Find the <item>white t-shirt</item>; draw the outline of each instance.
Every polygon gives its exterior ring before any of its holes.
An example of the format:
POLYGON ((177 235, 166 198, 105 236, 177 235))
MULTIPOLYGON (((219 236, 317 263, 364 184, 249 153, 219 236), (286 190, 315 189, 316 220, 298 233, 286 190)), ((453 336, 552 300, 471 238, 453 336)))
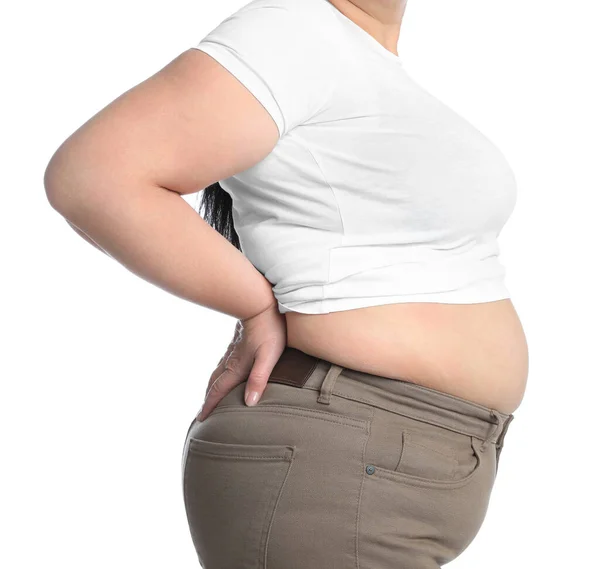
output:
POLYGON ((219 182, 233 200, 233 219, 243 253, 272 284, 280 312, 325 313, 391 303, 422 302, 465 304, 487 302, 511 297, 504 283, 505 267, 500 263, 497 237, 516 205, 516 180, 501 151, 477 129, 414 81, 407 73, 400 59, 327 0, 253 0, 225 19, 194 47, 207 53, 234 75, 263 105, 278 127, 280 138, 271 153, 257 165, 219 182))

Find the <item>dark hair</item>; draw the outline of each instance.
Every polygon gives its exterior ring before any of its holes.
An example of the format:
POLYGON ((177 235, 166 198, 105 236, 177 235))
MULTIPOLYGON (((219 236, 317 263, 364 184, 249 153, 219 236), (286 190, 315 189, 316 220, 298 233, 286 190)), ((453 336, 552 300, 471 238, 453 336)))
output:
POLYGON ((232 210, 232 197, 222 188, 217 181, 201 191, 201 200, 198 212, 202 215, 206 222, 222 235, 233 245, 242 252, 238 234, 234 228, 232 210))

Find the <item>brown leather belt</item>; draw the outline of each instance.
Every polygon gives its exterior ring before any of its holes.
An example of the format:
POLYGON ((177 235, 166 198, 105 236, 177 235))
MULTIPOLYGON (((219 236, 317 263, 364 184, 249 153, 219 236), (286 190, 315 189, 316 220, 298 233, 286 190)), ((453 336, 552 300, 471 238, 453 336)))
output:
POLYGON ((268 380, 269 382, 280 383, 300 388, 304 386, 306 382, 316 367, 320 359, 295 348, 286 346, 279 359, 275 365, 268 380))

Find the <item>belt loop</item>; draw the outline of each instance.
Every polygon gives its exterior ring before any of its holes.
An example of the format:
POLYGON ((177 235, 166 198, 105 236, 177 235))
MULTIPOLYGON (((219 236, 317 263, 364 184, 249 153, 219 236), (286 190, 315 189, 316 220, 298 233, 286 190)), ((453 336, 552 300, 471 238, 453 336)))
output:
POLYGON ((329 405, 330 401, 331 394, 336 380, 339 375, 345 368, 331 362, 331 364, 322 383, 317 401, 321 403, 329 405))
POLYGON ((488 437, 484 440, 480 448, 483 453, 485 450, 501 427, 501 419, 497 411, 491 408, 491 414, 495 420, 495 428, 491 432, 488 437))

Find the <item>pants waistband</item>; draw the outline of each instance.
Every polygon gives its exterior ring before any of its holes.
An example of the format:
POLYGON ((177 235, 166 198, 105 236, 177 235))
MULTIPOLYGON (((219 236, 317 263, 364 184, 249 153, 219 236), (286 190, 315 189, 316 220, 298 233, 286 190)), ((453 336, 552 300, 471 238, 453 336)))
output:
POLYGON ((404 380, 384 377, 344 367, 316 357, 291 347, 286 347, 269 378, 269 382, 281 383, 300 388, 319 390, 318 402, 328 406, 333 395, 368 404, 385 410, 446 428, 453 431, 478 438, 483 441, 481 450, 494 443, 499 451, 502 447, 508 427, 514 417, 465 399, 404 380))

